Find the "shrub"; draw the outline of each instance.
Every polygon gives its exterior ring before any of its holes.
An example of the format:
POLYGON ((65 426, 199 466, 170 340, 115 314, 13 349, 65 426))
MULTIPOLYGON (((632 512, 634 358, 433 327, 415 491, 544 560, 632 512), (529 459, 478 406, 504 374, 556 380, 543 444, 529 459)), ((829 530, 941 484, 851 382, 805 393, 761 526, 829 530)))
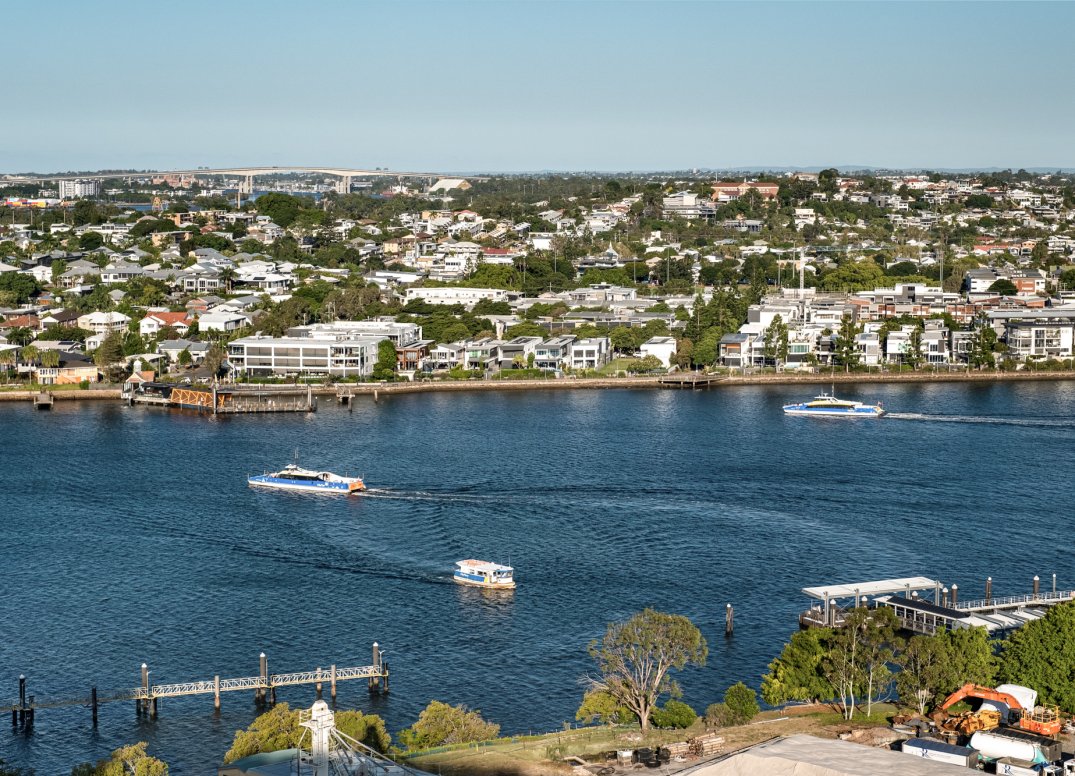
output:
POLYGON ((484 720, 478 710, 470 711, 463 705, 453 706, 434 700, 421 712, 417 721, 410 727, 400 732, 400 742, 412 751, 449 744, 478 742, 493 739, 498 736, 500 728, 498 724, 484 720))
POLYGON ((663 708, 654 709, 650 716, 653 723, 657 728, 674 729, 681 729, 688 728, 696 722, 697 716, 696 712, 686 703, 672 699, 665 703, 663 708))
POLYGON ((731 725, 729 712, 726 703, 713 703, 707 707, 705 714, 705 725, 709 728, 717 728, 731 725))
POLYGON ((755 717, 760 711, 756 696, 756 692, 741 682, 727 688, 724 697, 724 703, 728 710, 731 725, 745 724, 755 717))

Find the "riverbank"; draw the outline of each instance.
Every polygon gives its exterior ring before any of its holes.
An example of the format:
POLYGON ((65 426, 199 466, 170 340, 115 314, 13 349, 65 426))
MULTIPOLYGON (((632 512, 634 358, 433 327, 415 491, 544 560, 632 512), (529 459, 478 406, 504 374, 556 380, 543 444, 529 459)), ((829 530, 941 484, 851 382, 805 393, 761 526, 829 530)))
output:
MULTIPOLYGON (((382 396, 395 394, 492 391, 647 389, 695 390, 688 380, 681 385, 662 383, 663 376, 635 376, 637 377, 567 378, 540 380, 487 380, 429 381, 386 383, 346 383, 312 386, 314 395, 335 397, 340 389, 348 390, 356 396, 382 396)), ((1059 381, 1075 380, 1075 372, 977 372, 948 372, 821 373, 815 374, 790 373, 742 374, 723 375, 702 387, 716 389, 737 386, 772 385, 826 385, 922 383, 993 383, 1059 381)), ((56 400, 119 400, 122 396, 120 387, 64 390, 46 386, 28 390, 0 389, 0 402, 29 401, 43 390, 48 390, 56 400)), ((255 389, 259 384, 240 384, 255 389)))
MULTIPOLYGON (((596 755, 618 749, 634 749, 642 746, 655 747, 675 741, 682 741, 709 732, 700 720, 687 730, 653 730, 643 739, 637 729, 611 728, 590 728, 554 733, 527 740, 506 740, 488 745, 461 746, 407 758, 407 762, 427 772, 451 776, 556 776, 573 773, 568 758, 579 757, 593 763, 593 771, 603 764, 596 755)), ((723 756, 775 737, 805 733, 823 738, 836 738, 851 731, 888 726, 896 709, 890 704, 877 704, 872 716, 861 715, 849 723, 828 706, 803 706, 764 712, 746 725, 725 728, 715 731, 726 739, 723 756)), ((659 774, 674 774, 699 765, 698 760, 681 763, 668 763, 655 772, 659 774)))

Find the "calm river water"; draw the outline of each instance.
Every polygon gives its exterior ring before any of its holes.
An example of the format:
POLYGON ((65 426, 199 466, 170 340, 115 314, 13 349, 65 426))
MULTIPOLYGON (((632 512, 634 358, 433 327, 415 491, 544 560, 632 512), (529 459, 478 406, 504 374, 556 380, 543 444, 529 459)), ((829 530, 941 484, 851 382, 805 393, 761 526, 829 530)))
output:
MULTIPOLYGON (((396 396, 377 404, 361 398, 351 414, 325 401, 317 414, 213 418, 107 403, 58 403, 53 413, 35 413, 28 404, 0 405, 0 699, 15 696, 20 672, 40 700, 136 686, 144 660, 155 683, 255 674, 263 650, 274 673, 369 662, 371 641, 380 641, 393 670, 391 696, 371 701, 361 682, 341 683, 340 706, 377 711, 395 734, 433 698, 478 708, 507 732, 556 729, 574 715, 590 665, 585 646, 608 622, 648 606, 689 615, 711 644, 708 666, 681 675, 687 701, 700 711, 739 678, 754 684, 795 625, 803 586, 911 575, 933 576, 976 596, 991 574, 996 595, 1028 591, 1033 574, 1075 588, 1070 522, 1075 465, 1075 382, 988 385, 866 385, 841 391, 851 399, 882 400, 893 415, 880 421, 783 417, 780 404, 811 394, 810 388, 742 387, 693 392, 627 390, 396 396), (363 475, 375 492, 363 497, 312 497, 252 491, 244 477, 290 463, 297 449, 302 464, 363 475), (514 594, 490 595, 450 583, 453 562, 468 556, 512 563, 520 584, 514 594), (726 641, 722 621, 727 601, 736 606, 736 633, 726 641)), ((163 701, 158 721, 137 721, 132 702, 104 705, 96 733, 84 707, 41 711, 32 735, 0 733, 0 758, 56 775, 125 743, 144 740, 180 774, 213 773, 235 730, 249 723, 255 712, 251 696, 233 692, 215 717, 210 696, 163 701)), ((313 689, 283 691, 278 699, 308 706, 313 689)))

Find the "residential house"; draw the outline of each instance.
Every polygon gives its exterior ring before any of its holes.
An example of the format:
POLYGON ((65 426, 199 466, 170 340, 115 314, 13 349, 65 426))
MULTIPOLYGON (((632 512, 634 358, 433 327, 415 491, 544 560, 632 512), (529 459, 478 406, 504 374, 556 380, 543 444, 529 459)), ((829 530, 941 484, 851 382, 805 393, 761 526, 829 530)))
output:
POLYGON ((560 370, 564 364, 568 363, 570 358, 571 345, 577 338, 573 335, 561 335, 545 340, 535 348, 535 367, 544 370, 560 370))
POLYGON ((571 343, 569 350, 570 365, 572 369, 598 369, 609 362, 611 355, 610 341, 608 337, 596 337, 577 340, 571 343))
POLYGON ((128 316, 118 312, 106 312, 96 311, 80 316, 77 320, 77 327, 98 335, 106 335, 111 332, 126 330, 131 320, 128 316))
POLYGON ((83 382, 96 383, 99 379, 99 373, 96 365, 84 355, 77 353, 60 351, 59 365, 55 367, 47 367, 36 365, 31 367, 31 373, 33 381, 42 385, 63 385, 78 384, 83 382))
POLYGON ((653 356, 659 359, 662 365, 667 368, 672 366, 677 350, 677 342, 674 337, 656 336, 641 344, 640 350, 642 357, 653 356))
POLYGON ((499 365, 501 369, 509 369, 515 367, 526 367, 532 355, 536 366, 536 350, 543 342, 543 338, 535 336, 520 336, 502 343, 500 348, 499 365))
POLYGON ((430 349, 424 365, 427 371, 442 370, 447 370, 464 364, 466 359, 466 346, 462 342, 441 343, 430 349))
POLYGON ((188 312, 154 312, 149 314, 139 322, 139 332, 142 337, 156 337, 162 329, 169 327, 181 335, 185 335, 191 322, 188 312))
POLYGON ((237 312, 215 310, 202 315, 198 318, 199 330, 203 332, 215 331, 226 332, 232 332, 250 323, 250 317, 237 312))

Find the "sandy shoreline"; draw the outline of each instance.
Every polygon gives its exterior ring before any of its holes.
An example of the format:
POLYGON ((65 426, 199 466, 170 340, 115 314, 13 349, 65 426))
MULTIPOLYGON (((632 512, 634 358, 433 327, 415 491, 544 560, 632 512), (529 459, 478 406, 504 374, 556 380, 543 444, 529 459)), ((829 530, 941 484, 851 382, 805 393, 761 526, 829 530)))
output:
MULTIPOLYGON (((556 390, 648 389, 691 390, 690 384, 680 387, 659 384, 660 377, 629 377, 625 378, 600 378, 540 380, 511 380, 495 381, 473 380, 451 382, 381 383, 342 384, 338 386, 315 386, 312 391, 319 396, 335 396, 338 387, 350 388, 354 395, 383 395, 437 392, 556 390)), ((1075 372, 977 372, 846 374, 775 374, 726 376, 708 384, 707 388, 716 389, 738 386, 773 385, 817 385, 879 383, 982 383, 1075 380, 1075 372)), ((120 400, 120 388, 53 391, 54 400, 120 400)), ((0 391, 0 402, 30 401, 39 391, 0 391)))

